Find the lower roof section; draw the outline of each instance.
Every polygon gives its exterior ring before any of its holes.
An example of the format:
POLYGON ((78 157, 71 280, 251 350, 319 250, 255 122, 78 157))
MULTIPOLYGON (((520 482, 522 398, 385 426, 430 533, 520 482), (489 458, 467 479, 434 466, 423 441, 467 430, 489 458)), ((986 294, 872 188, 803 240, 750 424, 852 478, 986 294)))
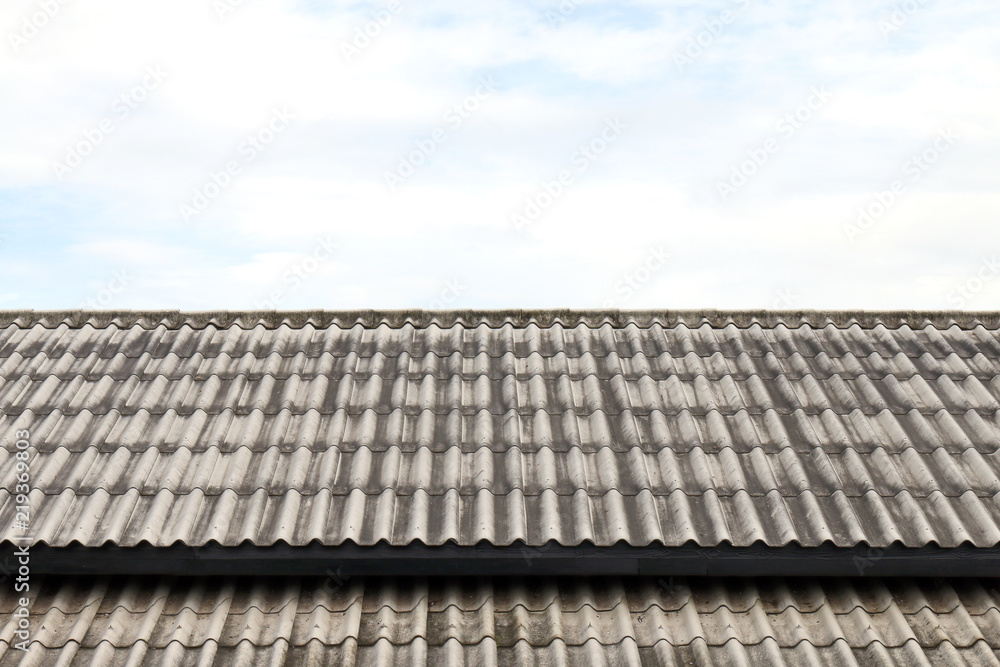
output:
MULTIPOLYGON (((178 543, 168 547, 145 545, 135 547, 37 546, 31 548, 31 571, 40 574, 93 575, 163 575, 208 576, 233 575, 317 576, 335 572, 343 576, 657 576, 910 577, 984 577, 1000 575, 1000 548, 977 548, 972 546, 907 548, 899 544, 885 548, 860 547, 842 548, 829 544, 819 547, 722 546, 707 549, 693 543, 679 547, 635 547, 623 543, 607 547, 591 545, 568 547, 557 544, 496 546, 486 543, 474 546, 413 544, 406 546, 319 545, 258 547, 248 543, 235 547, 212 545, 193 547, 178 543)), ((18 562, 13 545, 0 543, 0 574, 16 571, 18 562)))
POLYGON ((0 595, 0 665, 314 665, 476 664, 481 665, 1000 665, 1000 594, 993 580, 868 579, 628 578, 473 579, 345 577, 335 574, 327 577, 34 578, 30 603, 30 643, 28 655, 14 648, 16 599, 7 586, 0 595))

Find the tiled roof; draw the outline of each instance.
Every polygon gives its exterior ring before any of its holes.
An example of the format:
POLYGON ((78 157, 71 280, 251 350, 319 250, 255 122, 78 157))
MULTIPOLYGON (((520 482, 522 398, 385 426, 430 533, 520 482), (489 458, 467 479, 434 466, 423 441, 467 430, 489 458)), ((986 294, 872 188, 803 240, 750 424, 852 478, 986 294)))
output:
POLYGON ((1000 595, 993 581, 729 579, 719 580, 581 578, 549 580, 342 579, 335 576, 325 579, 272 578, 242 579, 59 579, 38 581, 30 608, 33 633, 28 662, 19 664, 23 654, 10 648, 15 623, 13 594, 6 586, 0 596, 0 664, 121 665, 398 665, 402 664, 549 665, 576 664, 670 666, 696 664, 731 665, 996 665, 1000 659, 1000 595))
POLYGON ((284 326, 299 328, 309 325, 319 328, 362 326, 372 328, 382 325, 398 328, 407 324, 418 327, 462 325, 468 327, 483 325, 494 328, 509 324, 519 327, 534 324, 544 327, 559 325, 572 327, 581 324, 592 327, 608 324, 618 327, 634 324, 644 328, 656 325, 671 327, 683 324, 689 327, 698 327, 704 324, 719 328, 732 324, 744 329, 757 324, 768 329, 781 325, 794 328, 804 325, 821 328, 830 325, 845 329, 856 324, 863 328, 908 326, 914 328, 930 326, 941 329, 957 326, 964 329, 973 329, 981 325, 991 330, 1000 326, 1000 311, 910 311, 720 310, 529 310, 508 309, 504 310, 452 310, 434 311, 412 310, 300 311, 214 311, 186 312, 170 310, 156 311, 68 311, 16 310, 0 311, 0 328, 12 325, 27 328, 39 324, 47 328, 93 326, 101 329, 108 326, 177 329, 187 327, 202 329, 207 327, 251 329, 259 325, 269 329, 284 326))
POLYGON ((0 460, 0 527, 13 526, 11 437, 27 427, 39 452, 32 462, 35 539, 48 544, 259 544, 421 543, 633 544, 784 544, 993 546, 1000 542, 1000 324, 990 314, 725 314, 694 315, 534 313, 525 325, 509 314, 159 314, 26 313, 0 316, 0 431, 5 447, 0 460))

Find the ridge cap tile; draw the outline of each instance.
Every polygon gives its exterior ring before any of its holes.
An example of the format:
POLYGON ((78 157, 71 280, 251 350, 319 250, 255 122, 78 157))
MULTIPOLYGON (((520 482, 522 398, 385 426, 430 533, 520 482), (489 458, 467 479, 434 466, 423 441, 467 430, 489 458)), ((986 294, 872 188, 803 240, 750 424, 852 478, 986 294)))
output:
POLYGON ((134 326, 152 330, 160 326, 173 330, 187 326, 193 329, 236 327, 249 330, 261 326, 268 330, 285 326, 292 329, 360 326, 373 329, 383 326, 395 329, 411 326, 417 328, 462 326, 474 328, 483 325, 493 328, 503 326, 548 328, 556 325, 624 328, 633 325, 643 328, 683 326, 697 328, 706 325, 721 330, 730 325, 743 329, 759 326, 767 329, 834 326, 843 330, 856 326, 867 330, 913 328, 947 329, 954 326, 967 330, 982 326, 988 329, 1000 329, 1000 311, 812 310, 653 310, 555 309, 533 310, 509 309, 481 310, 311 310, 291 311, 71 310, 27 310, 0 310, 0 329, 13 325, 24 329, 37 325, 51 329, 63 326, 75 329, 91 326, 95 328, 124 328, 134 326))

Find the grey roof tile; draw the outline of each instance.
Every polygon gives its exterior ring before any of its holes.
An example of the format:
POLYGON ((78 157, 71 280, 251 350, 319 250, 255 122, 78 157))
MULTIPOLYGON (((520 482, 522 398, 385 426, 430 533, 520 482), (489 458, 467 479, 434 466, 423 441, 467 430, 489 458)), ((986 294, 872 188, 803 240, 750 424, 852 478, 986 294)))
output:
MULTIPOLYGON (((995 664, 1000 648, 1000 614, 997 590, 991 581, 714 579, 673 580, 588 578, 545 580, 309 579, 260 577, 255 579, 189 578, 42 579, 34 584, 30 608, 32 636, 28 662, 42 664, 231 664, 404 664, 549 664, 556 663, 660 665, 695 664, 788 665, 849 664, 995 664)), ((17 664, 23 655, 11 649, 15 596, 8 591, 0 595, 0 665, 17 664)))
POLYGON ((119 543, 344 543, 541 543, 731 544, 943 545, 1000 544, 1000 315, 941 313, 236 313, 0 313, 0 521, 11 530, 14 430, 30 428, 37 453, 32 463, 37 540, 53 545, 119 543))

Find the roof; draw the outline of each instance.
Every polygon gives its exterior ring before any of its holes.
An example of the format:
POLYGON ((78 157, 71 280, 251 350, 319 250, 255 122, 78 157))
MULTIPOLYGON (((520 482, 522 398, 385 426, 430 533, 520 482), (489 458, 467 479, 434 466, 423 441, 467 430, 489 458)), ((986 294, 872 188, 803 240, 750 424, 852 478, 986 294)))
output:
MULTIPOLYGON (((939 665, 1000 663, 1000 595, 995 579, 1000 555, 1000 313, 639 312, 598 311, 186 313, 0 311, 0 577, 16 566, 15 436, 30 431, 30 649, 24 664, 284 664, 939 665)), ((26 656, 13 647, 18 596, 7 585, 0 588, 0 667, 26 656)))
POLYGON ((360 326, 374 328, 383 325, 398 329, 407 324, 420 328, 432 326, 449 327, 458 324, 467 327, 486 326, 496 328, 508 324, 518 328, 533 324, 546 328, 554 325, 598 327, 607 324, 618 327, 634 324, 643 328, 654 326, 672 327, 682 324, 690 327, 709 326, 719 328, 732 324, 742 329, 756 325, 771 329, 780 325, 792 328, 803 326, 848 328, 856 325, 866 329, 884 326, 888 328, 932 326, 941 330, 955 325, 963 329, 975 329, 981 325, 988 329, 996 329, 1000 324, 1000 311, 898 311, 750 310, 615 310, 557 309, 539 310, 506 309, 502 310, 371 310, 334 311, 316 310, 286 311, 218 311, 56 310, 0 310, 0 328, 12 325, 28 328, 39 324, 46 328, 68 327, 79 328, 88 324, 100 329, 108 326, 176 329, 186 327, 201 329, 208 327, 249 329, 259 326, 270 329, 284 325, 296 329, 309 325, 319 328, 360 326))
POLYGON ((35 541, 49 545, 292 544, 507 544, 752 545, 996 546, 1000 541, 1000 373, 1000 319, 995 314, 747 313, 342 313, 240 314, 25 312, 0 314, 0 431, 5 445, 0 462, 0 525, 7 540, 14 524, 12 434, 29 427, 38 453, 32 464, 35 541))
MULTIPOLYGON (((433 664, 521 665, 592 664, 665 666, 697 664, 730 665, 995 665, 1000 657, 1000 594, 992 580, 737 580, 617 578, 556 579, 530 583, 514 580, 281 578, 61 579, 40 581, 31 607, 33 664, 76 664, 356 665, 433 664)), ((0 602, 0 666, 17 664, 23 654, 10 649, 14 608, 7 597, 0 602)))

